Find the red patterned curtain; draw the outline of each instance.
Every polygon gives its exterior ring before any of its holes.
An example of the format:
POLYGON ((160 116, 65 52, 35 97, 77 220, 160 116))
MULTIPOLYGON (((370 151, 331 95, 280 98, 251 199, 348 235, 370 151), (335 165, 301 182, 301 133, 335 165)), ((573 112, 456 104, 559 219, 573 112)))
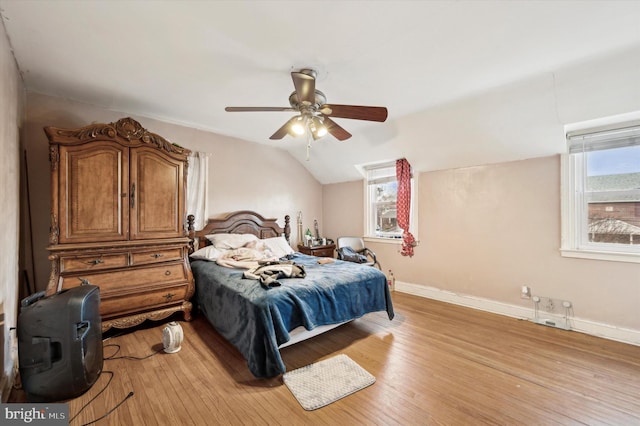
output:
POLYGON ((401 255, 412 257, 414 253, 413 249, 416 243, 413 235, 409 232, 410 224, 411 189, 411 167, 409 163, 406 159, 396 160, 396 175, 398 183, 397 198, 397 218, 398 224, 403 230, 403 239, 401 255))

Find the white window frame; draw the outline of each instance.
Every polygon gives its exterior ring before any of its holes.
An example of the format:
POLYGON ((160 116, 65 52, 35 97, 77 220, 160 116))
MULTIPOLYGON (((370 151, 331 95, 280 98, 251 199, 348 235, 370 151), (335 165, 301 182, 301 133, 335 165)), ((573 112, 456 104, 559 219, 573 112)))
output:
MULTIPOLYGON (((365 241, 372 241, 384 243, 402 245, 402 238, 377 236, 373 230, 375 228, 373 215, 371 214, 372 208, 372 201, 368 178, 368 171, 376 169, 393 167, 395 171, 396 164, 396 160, 379 163, 365 165, 358 167, 364 178, 364 198, 364 231, 363 233, 365 241)), ((410 226, 409 232, 417 238, 418 233, 417 196, 418 195, 416 174, 412 171, 411 189, 410 226)))
POLYGON ((620 147, 622 142, 631 145, 640 145, 640 120, 622 122, 615 122, 594 127, 594 123, 589 126, 581 125, 567 126, 567 153, 563 154, 561 163, 562 197, 562 206, 561 218, 562 232, 561 255, 567 257, 625 262, 640 263, 640 245, 630 245, 596 242, 589 242, 588 237, 588 194, 586 190, 586 151, 602 149, 606 147, 620 147))

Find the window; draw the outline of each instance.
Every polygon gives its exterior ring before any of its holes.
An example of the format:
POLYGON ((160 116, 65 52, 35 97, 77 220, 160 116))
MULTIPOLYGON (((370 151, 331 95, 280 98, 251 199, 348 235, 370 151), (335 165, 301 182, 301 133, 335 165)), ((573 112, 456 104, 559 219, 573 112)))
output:
POLYGON ((640 262, 640 121, 570 132, 567 134, 568 152, 563 162, 563 232, 562 253, 566 256, 619 261, 640 262))
MULTIPOLYGON (((396 161, 364 167, 365 181, 365 237, 396 239, 401 243, 403 231, 398 225, 397 216, 397 198, 398 182, 396 176, 396 161)), ((416 221, 413 220, 416 202, 415 197, 415 180, 412 178, 411 207, 411 232, 417 235, 415 228, 416 221)))

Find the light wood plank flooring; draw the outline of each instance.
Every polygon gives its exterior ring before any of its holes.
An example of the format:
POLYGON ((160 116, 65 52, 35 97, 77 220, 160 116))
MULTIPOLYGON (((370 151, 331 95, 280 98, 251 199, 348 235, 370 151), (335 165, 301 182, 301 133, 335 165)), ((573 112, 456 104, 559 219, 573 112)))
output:
MULTIPOLYGON (((509 425, 640 425, 640 347, 546 327, 529 322, 487 313, 396 292, 393 296, 397 318, 390 322, 384 313, 376 313, 281 351, 289 371, 344 352, 376 377, 376 384, 316 411, 303 410, 280 378, 260 380, 251 376, 240 354, 215 332, 201 315, 189 323, 181 322, 186 338, 181 351, 174 354, 159 353, 144 360, 119 359, 105 360, 104 369, 115 373, 106 390, 71 422, 72 426, 90 422, 118 404, 131 390, 135 394, 102 421, 98 425, 367 425, 469 425, 486 424, 509 425)), ((142 357, 160 349, 163 324, 155 323, 105 341, 105 358, 116 352, 115 343, 121 346, 118 356, 142 357)), ((69 402, 72 416, 107 384, 110 375, 104 373, 87 393, 69 402)), ((24 394, 17 390, 12 393, 12 401, 24 401, 24 394)))

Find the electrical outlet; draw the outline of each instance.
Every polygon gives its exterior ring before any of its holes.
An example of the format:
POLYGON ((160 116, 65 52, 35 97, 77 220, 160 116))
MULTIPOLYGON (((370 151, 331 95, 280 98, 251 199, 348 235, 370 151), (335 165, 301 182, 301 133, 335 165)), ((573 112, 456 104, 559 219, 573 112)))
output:
POLYGON ((531 299, 531 290, 529 286, 522 286, 521 289, 521 298, 524 299, 531 299))
POLYGON ((391 269, 389 269, 389 273, 387 279, 388 284, 390 291, 395 291, 395 277, 391 269))

